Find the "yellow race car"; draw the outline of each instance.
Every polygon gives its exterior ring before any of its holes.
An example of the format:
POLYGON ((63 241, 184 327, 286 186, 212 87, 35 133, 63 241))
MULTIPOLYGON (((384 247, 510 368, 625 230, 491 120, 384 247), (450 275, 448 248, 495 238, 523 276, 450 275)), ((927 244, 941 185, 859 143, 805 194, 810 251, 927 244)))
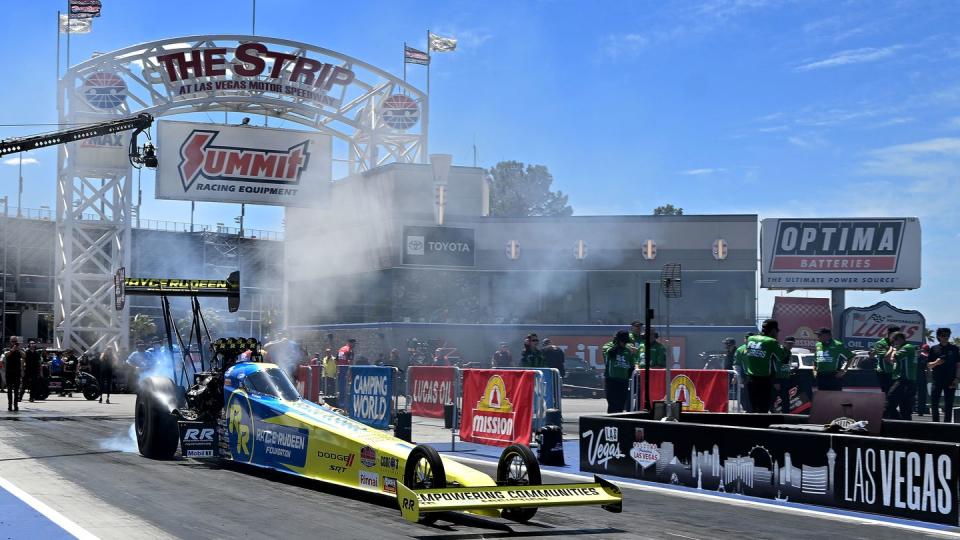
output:
POLYGON ((596 504, 611 512, 621 512, 622 496, 618 487, 596 476, 593 483, 542 485, 539 463, 527 445, 508 446, 500 457, 496 478, 441 455, 431 446, 415 445, 346 417, 339 409, 303 400, 283 370, 273 364, 242 360, 223 369, 197 374, 194 385, 184 393, 171 379, 152 377, 143 381, 137 397, 135 421, 139 450, 146 458, 171 459, 179 448, 185 458, 220 458, 285 472, 353 489, 396 497, 403 517, 412 521, 433 521, 439 511, 464 511, 522 522, 531 519, 539 507, 596 504))

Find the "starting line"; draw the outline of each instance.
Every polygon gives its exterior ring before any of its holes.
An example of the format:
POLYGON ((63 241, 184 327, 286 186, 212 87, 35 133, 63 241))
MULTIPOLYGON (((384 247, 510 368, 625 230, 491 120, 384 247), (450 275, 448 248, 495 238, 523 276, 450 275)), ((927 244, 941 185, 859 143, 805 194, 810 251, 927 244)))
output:
POLYGON ((22 490, 6 479, 0 478, 0 517, 0 536, 13 539, 25 538, 61 539, 98 540, 95 536, 44 503, 22 490))
MULTIPOLYGON (((730 493, 707 492, 684 486, 676 486, 614 476, 603 476, 622 488, 663 493, 701 501, 708 498, 727 504, 788 513, 841 521, 848 523, 882 526, 950 538, 960 538, 960 528, 941 524, 918 521, 785 501, 778 501, 730 493)), ((449 443, 428 443, 440 452, 457 461, 477 464, 496 465, 501 448, 477 445, 457 441, 457 451, 451 452, 449 443)), ((564 467, 540 466, 544 472, 562 478, 579 481, 592 481, 593 473, 582 473, 577 465, 568 465, 564 467)), ((565 440, 564 453, 569 464, 572 455, 575 463, 579 461, 578 441, 565 440)))

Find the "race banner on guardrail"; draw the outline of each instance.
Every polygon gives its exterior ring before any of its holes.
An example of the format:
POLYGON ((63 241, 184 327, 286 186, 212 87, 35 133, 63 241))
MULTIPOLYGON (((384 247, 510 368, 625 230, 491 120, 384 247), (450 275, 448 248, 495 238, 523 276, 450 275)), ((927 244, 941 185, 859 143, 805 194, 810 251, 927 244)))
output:
POLYGON ((407 372, 407 385, 412 400, 410 410, 412 415, 433 418, 444 418, 444 405, 453 401, 454 394, 453 389, 456 382, 456 368, 443 366, 410 366, 407 372))
POLYGON ((369 426, 382 429, 387 429, 391 423, 394 381, 394 368, 390 367, 370 366, 352 366, 347 369, 346 381, 349 385, 347 392, 348 397, 346 407, 350 417, 369 426))
POLYGON ((463 370, 462 399, 463 408, 459 435, 461 440, 496 446, 506 446, 516 443, 529 444, 532 437, 532 424, 535 371, 467 369, 463 370))
MULTIPOLYGON (((683 411, 690 411, 728 412, 728 372, 721 370, 671 370, 670 396, 673 401, 683 403, 683 411)), ((650 384, 651 401, 661 400, 666 395, 665 386, 665 370, 659 369, 650 369, 650 375, 651 379, 650 384)), ((645 386, 643 382, 644 370, 639 370, 636 380, 639 384, 640 404, 646 403, 642 393, 645 386)))

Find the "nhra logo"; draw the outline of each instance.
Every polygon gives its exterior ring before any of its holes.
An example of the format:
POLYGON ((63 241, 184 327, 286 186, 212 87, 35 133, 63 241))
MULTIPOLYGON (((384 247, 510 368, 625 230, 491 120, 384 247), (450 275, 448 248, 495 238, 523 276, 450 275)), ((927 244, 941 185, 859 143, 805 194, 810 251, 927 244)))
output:
POLYGON ((309 139, 281 151, 222 146, 212 146, 213 141, 221 132, 210 130, 192 130, 180 148, 181 161, 178 168, 184 191, 188 191, 195 181, 201 176, 209 180, 244 181, 295 185, 299 183, 301 175, 306 168, 309 160, 309 139))
POLYGON ((703 402, 697 395, 696 387, 693 381, 687 375, 679 375, 673 378, 670 387, 670 392, 675 402, 681 403, 683 408, 690 411, 705 411, 705 407, 703 402))
POLYGON ((374 467, 376 464, 376 451, 372 448, 368 446, 364 446, 360 451, 360 462, 366 467, 374 467))
POLYGON ((254 431, 254 426, 250 402, 244 393, 237 391, 232 394, 227 407, 229 443, 231 455, 235 461, 250 462, 252 458, 255 444, 254 431))

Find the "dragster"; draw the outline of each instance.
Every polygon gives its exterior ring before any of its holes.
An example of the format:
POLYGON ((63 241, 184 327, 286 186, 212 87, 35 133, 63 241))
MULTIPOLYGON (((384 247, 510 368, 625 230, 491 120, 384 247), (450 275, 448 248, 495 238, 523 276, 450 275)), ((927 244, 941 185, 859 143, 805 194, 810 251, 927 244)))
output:
MULTIPOLYGON (((521 522, 530 520, 541 506, 599 505, 610 512, 622 511, 622 493, 617 486, 597 476, 591 483, 542 485, 540 466, 530 447, 515 444, 504 448, 497 466, 496 478, 441 455, 431 446, 414 444, 351 419, 340 409, 303 399, 280 366, 262 361, 259 342, 253 338, 220 338, 210 344, 213 355, 207 370, 194 374, 192 386, 185 390, 171 378, 153 376, 142 381, 136 400, 135 429, 139 452, 149 459, 172 459, 179 449, 182 458, 227 460, 286 473, 356 490, 396 498, 401 515, 410 522, 435 522, 439 512, 462 511, 521 522)), ((136 289, 143 282, 125 277, 125 294, 170 294, 171 286, 186 296, 190 287, 180 284, 150 284, 151 292, 136 289)), ((230 286, 217 291, 207 286, 206 296, 232 297, 230 286)))

